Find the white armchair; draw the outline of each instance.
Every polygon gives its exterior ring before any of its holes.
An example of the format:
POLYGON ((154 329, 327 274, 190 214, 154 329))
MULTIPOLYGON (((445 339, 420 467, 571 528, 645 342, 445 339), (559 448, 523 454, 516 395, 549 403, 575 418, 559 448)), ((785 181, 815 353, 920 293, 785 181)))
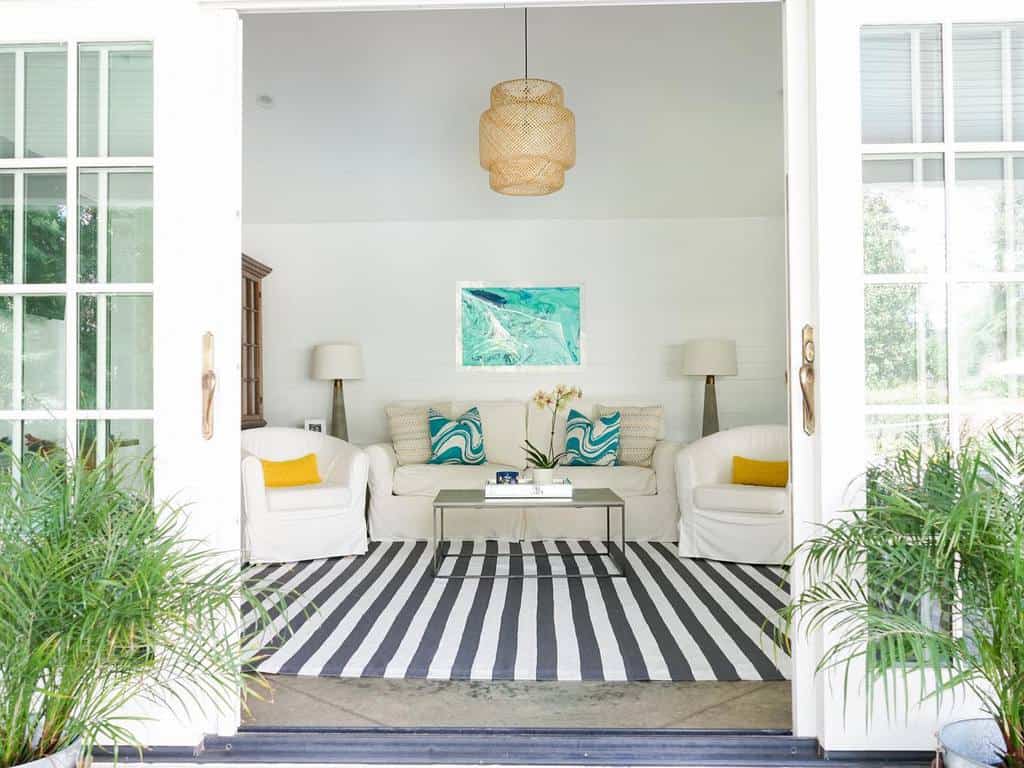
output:
POLYGON ((292 561, 366 553, 367 549, 365 508, 368 471, 368 458, 362 450, 337 438, 300 429, 284 428, 261 428, 242 431, 242 483, 244 510, 243 529, 247 560, 252 563, 292 561), (294 459, 315 452, 321 484, 276 488, 266 488, 260 459, 275 461, 294 459))
POLYGON ((737 485, 732 483, 732 457, 737 455, 764 461, 788 461, 788 427, 779 425, 759 425, 738 428, 717 433, 690 444, 678 454, 676 462, 680 515, 678 548, 680 556, 759 564, 781 564, 791 549, 791 518, 788 488, 737 485))

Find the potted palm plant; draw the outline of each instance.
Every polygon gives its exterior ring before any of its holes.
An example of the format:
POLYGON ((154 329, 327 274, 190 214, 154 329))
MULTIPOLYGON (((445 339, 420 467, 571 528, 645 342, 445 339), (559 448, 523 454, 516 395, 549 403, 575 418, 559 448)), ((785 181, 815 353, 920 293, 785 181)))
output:
POLYGON ((112 455, 98 462, 86 457, 74 461, 57 452, 36 452, 19 461, 8 452, 0 458, 0 768, 38 764, 54 768, 67 768, 90 755, 95 744, 137 745, 122 710, 129 699, 195 708, 236 705, 238 690, 254 682, 241 671, 247 661, 233 604, 244 588, 240 566, 185 538, 180 508, 156 502, 151 492, 151 461, 129 462, 112 455))
POLYGON ((811 632, 830 626, 838 641, 825 652, 818 669, 865 670, 870 714, 872 696, 885 696, 890 707, 907 696, 910 681, 930 681, 922 697, 940 700, 966 687, 977 697, 991 720, 960 721, 944 727, 938 736, 947 766, 985 765, 1024 766, 1024 452, 1024 432, 1012 423, 954 448, 942 444, 926 452, 909 446, 867 473, 866 507, 850 512, 798 548, 807 585, 787 609, 788 628, 811 632))

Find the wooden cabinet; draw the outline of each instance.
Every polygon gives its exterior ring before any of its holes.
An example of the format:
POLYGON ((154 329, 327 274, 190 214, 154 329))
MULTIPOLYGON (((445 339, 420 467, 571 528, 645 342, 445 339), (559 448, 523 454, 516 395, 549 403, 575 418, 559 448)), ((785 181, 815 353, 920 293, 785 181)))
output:
POLYGON ((241 393, 241 429, 266 426, 263 405, 262 280, 273 270, 269 267, 242 253, 242 267, 241 284, 242 296, 241 393))

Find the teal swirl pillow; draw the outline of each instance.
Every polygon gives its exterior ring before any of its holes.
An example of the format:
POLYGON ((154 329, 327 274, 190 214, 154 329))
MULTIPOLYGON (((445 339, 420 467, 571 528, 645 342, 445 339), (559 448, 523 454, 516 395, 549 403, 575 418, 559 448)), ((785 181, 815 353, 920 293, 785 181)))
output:
POLYGON ((566 448, 566 457, 565 464, 571 466, 613 466, 616 462, 620 439, 620 413, 616 412, 600 418, 595 423, 578 411, 571 409, 567 419, 566 448))
POLYGON ((457 418, 450 420, 435 409, 428 409, 428 422, 431 446, 431 456, 427 463, 434 464, 478 465, 486 463, 481 417, 477 408, 473 407, 457 418))

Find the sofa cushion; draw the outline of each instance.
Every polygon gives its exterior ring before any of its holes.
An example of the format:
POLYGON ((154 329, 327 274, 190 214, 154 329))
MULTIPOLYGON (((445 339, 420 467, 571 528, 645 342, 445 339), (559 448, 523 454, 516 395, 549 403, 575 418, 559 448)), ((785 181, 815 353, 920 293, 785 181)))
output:
POLYGON ((483 488, 488 480, 494 480, 497 471, 515 471, 517 467, 492 463, 480 465, 404 465, 396 468, 393 479, 393 494, 399 496, 420 496, 433 497, 442 489, 483 488))
POLYGON ((518 469, 524 467, 526 462, 523 446, 526 438, 526 403, 519 401, 460 401, 452 404, 453 413, 459 414, 475 406, 479 412, 482 424, 484 437, 484 445, 488 461, 508 465, 518 469))
POLYGON ((618 464, 646 467, 651 467, 654 450, 659 437, 663 431, 663 408, 659 406, 612 406, 599 404, 596 408, 598 417, 605 417, 617 412, 620 414, 620 436, 618 456, 618 464))
POLYGON ((268 508, 273 512, 299 511, 303 510, 348 507, 352 501, 352 495, 350 489, 340 485, 320 483, 321 484, 291 487, 271 488, 266 489, 268 508))
POLYGON ((556 469, 556 477, 566 477, 578 488, 608 488, 624 498, 628 497, 654 495, 657 493, 657 481, 655 471, 649 468, 626 466, 563 466, 556 469))
POLYGON ((620 425, 620 416, 617 412, 592 421, 585 415, 571 408, 568 416, 565 449, 565 464, 571 466, 612 466, 616 464, 619 446, 620 425))
POLYGON ((788 494, 786 488, 768 487, 728 484, 710 484, 695 487, 693 491, 695 507, 706 510, 773 515, 782 515, 788 509, 788 494))
POLYGON ((428 464, 480 465, 486 463, 486 456, 483 430, 479 412, 474 406, 455 419, 448 419, 441 413, 433 409, 428 409, 428 420, 431 444, 431 455, 428 464))
POLYGON ((431 446, 428 422, 428 408, 433 407, 442 412, 446 409, 440 404, 412 406, 389 406, 385 408, 391 438, 397 459, 399 464, 425 463, 431 458, 431 446))

